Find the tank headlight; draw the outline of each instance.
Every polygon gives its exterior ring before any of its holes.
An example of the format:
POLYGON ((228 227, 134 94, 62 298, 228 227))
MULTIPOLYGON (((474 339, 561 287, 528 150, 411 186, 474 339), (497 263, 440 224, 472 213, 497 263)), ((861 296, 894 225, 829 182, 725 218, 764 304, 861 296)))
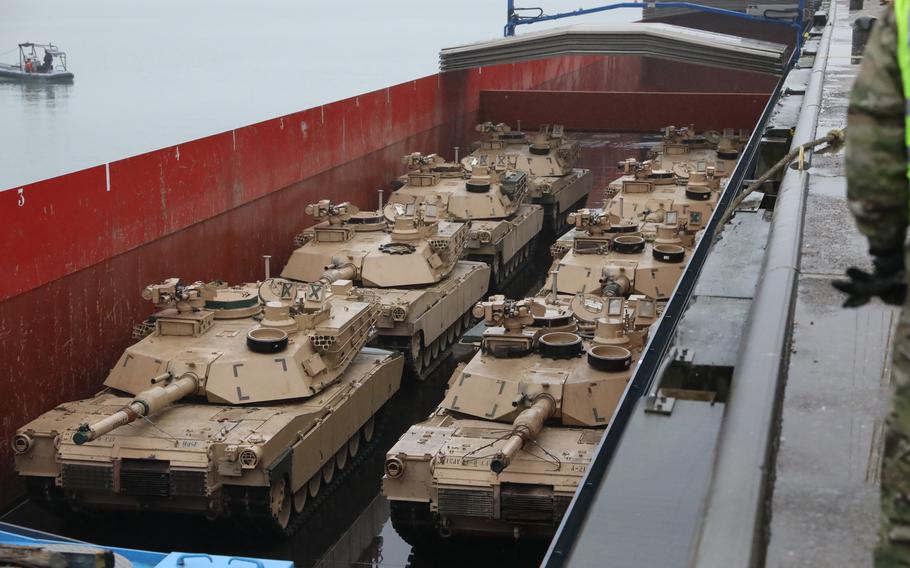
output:
POLYGON ((480 230, 476 232, 477 236, 477 240, 482 243, 488 243, 492 241, 492 236, 490 232, 484 230, 480 230))
POLYGON ((385 463, 385 471, 389 478, 395 479, 399 477, 404 473, 405 465, 398 457, 389 457, 385 463))
POLYGON ((23 454, 27 452, 32 446, 32 438, 25 434, 16 434, 12 440, 11 445, 13 450, 15 454, 23 454))
POLYGON ((256 468, 260 461, 261 451, 259 447, 248 447, 241 449, 238 458, 242 469, 252 469, 256 468))
POLYGON ((391 317, 394 321, 399 322, 405 321, 407 317, 408 313, 408 309, 404 306, 396 305, 391 310, 391 317))

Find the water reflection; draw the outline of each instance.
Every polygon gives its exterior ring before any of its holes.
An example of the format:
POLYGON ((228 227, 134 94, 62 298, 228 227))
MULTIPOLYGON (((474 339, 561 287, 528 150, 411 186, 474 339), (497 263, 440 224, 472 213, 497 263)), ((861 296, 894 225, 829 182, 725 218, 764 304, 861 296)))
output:
POLYGON ((8 99, 17 97, 22 103, 24 108, 41 106, 47 109, 52 110, 62 106, 71 94, 71 90, 75 87, 72 82, 56 83, 36 81, 25 82, 8 79, 0 79, 0 97, 8 99))

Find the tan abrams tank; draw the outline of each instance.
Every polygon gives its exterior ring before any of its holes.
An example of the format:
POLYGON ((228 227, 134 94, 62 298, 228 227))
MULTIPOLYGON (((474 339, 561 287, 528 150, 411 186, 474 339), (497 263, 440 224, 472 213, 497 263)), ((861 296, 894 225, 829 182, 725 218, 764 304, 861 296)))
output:
POLYGON ((541 206, 526 203, 528 192, 528 176, 523 172, 501 168, 475 167, 470 176, 460 164, 446 163, 440 156, 415 153, 403 158, 409 169, 405 184, 394 192, 384 210, 387 219, 392 223, 400 216, 412 216, 419 213, 428 221, 444 220, 470 223, 464 254, 468 259, 488 263, 492 268, 491 287, 495 290, 503 289, 530 262, 532 250, 543 223, 543 210, 541 206))
POLYGON ((637 226, 640 231, 653 233, 657 224, 677 222, 672 219, 668 220, 667 215, 672 212, 693 228, 705 225, 713 210, 739 155, 739 138, 729 133, 713 133, 700 137, 684 136, 690 129, 677 129, 668 126, 664 131, 664 142, 649 160, 641 161, 631 158, 619 162, 616 167, 624 174, 609 184, 605 193, 604 209, 622 223, 637 226), (683 143, 678 140, 687 140, 692 143, 683 143), (677 152, 668 154, 668 149, 677 152), (677 140, 673 144, 667 140, 677 140))
MULTIPOLYGON (((602 210, 582 209, 569 216, 575 227, 559 238, 550 249, 554 260, 545 289, 556 289, 562 296, 583 293, 606 297, 640 295, 659 300, 668 299, 684 270, 697 239, 716 207, 727 179, 703 162, 677 162, 676 173, 660 168, 660 156, 642 163, 632 159, 621 161, 618 168, 626 174, 610 184, 611 197, 602 210)), ((670 134, 692 142, 678 145, 687 152, 678 155, 691 157, 693 152, 717 153, 706 140, 688 136, 690 129, 665 129, 665 141, 670 134)), ((720 143, 733 138, 718 135, 720 143)))
POLYGON ((538 314, 544 314, 543 298, 513 302, 496 295, 476 307, 489 326, 484 333, 481 351, 467 364, 459 366, 450 381, 448 393, 439 407, 428 419, 410 428, 388 452, 382 491, 390 501, 393 524, 404 539, 415 545, 438 537, 465 536, 492 536, 522 538, 550 538, 558 525, 627 384, 653 318, 637 318, 636 302, 618 298, 616 316, 598 318, 595 337, 585 340, 574 325, 556 332, 537 323, 538 314))
POLYGON ((566 135, 562 125, 542 125, 537 133, 529 138, 524 132, 514 131, 506 124, 488 122, 477 125, 476 130, 483 134, 483 138, 473 144, 473 152, 461 161, 469 169, 476 167, 498 167, 525 172, 529 177, 529 194, 532 203, 543 205, 548 227, 557 234, 564 229, 567 214, 585 205, 593 184, 593 175, 591 170, 576 168, 580 154, 578 142, 566 135))
POLYGON ((682 223, 662 223, 653 225, 653 232, 643 233, 626 224, 616 224, 617 219, 598 210, 582 209, 570 216, 577 227, 550 248, 554 261, 543 292, 554 290, 560 295, 591 294, 602 297, 625 297, 640 295, 662 301, 669 298, 684 270, 699 233, 701 225, 694 228, 682 223))
POLYGON ((686 127, 667 126, 661 130, 662 138, 656 149, 652 151, 650 157, 656 164, 657 169, 674 172, 678 176, 684 179, 690 171, 704 171, 709 167, 713 167, 716 176, 721 178, 728 177, 732 172, 748 137, 745 132, 733 129, 725 129, 721 132, 715 131, 706 131, 697 135, 693 124, 686 127))
POLYGON ((148 336, 127 349, 106 378, 104 390, 94 398, 62 404, 19 429, 13 441, 16 470, 30 481, 38 496, 81 508, 167 511, 205 515, 210 518, 227 516, 288 533, 298 528, 373 444, 377 413, 399 388, 404 359, 396 353, 363 347, 371 336, 378 308, 374 304, 343 299, 350 283, 300 285, 271 279, 262 284, 231 288, 218 284, 181 285, 176 278, 146 288, 144 295, 160 309, 139 331, 148 336))
POLYGON ((307 206, 307 213, 323 221, 298 235, 297 245, 282 273, 282 277, 305 282, 345 279, 354 281, 359 287, 348 292, 351 298, 368 298, 380 304, 375 345, 403 351, 410 367, 419 379, 426 377, 457 337, 472 324, 471 307, 487 293, 491 269, 484 263, 459 260, 468 241, 469 227, 464 223, 424 218, 419 210, 413 215, 399 215, 389 229, 382 212, 359 212, 355 206, 345 203, 335 205, 325 200, 307 206))
POLYGON ((611 185, 613 196, 604 205, 604 210, 613 217, 613 224, 653 235, 658 225, 683 222, 693 230, 703 227, 716 207, 721 192, 727 179, 718 177, 711 166, 705 171, 692 171, 684 178, 675 176, 663 177, 667 172, 660 170, 654 176, 653 162, 639 162, 628 160, 619 164, 621 168, 635 173, 622 177, 611 185))

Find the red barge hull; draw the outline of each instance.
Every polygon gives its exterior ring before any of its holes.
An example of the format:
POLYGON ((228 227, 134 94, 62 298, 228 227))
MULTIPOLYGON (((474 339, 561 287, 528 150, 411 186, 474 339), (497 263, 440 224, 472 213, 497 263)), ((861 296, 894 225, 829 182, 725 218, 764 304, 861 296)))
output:
MULTIPOLYGON (((174 275, 190 281, 222 278, 235 283, 262 278, 261 254, 273 255, 272 267, 284 265, 292 249, 293 236, 310 222, 303 210, 306 203, 327 196, 369 208, 376 202, 376 192, 401 173, 400 156, 417 150, 450 154, 454 145, 465 149, 475 137, 473 126, 480 120, 521 122, 527 131, 543 123, 562 123, 575 130, 650 132, 668 124, 694 123, 698 128, 753 127, 776 81, 775 77, 673 63, 632 56, 569 56, 435 75, 185 143, 0 192, 4 236, 0 244, 0 391, 4 394, 0 418, 0 508, 23 494, 12 468, 11 438, 16 428, 58 404, 94 394, 130 339, 133 325, 147 317, 151 307, 139 295, 145 285, 174 275)), ((616 172, 613 161, 595 148, 583 151, 588 166, 596 172, 594 197, 616 172)))

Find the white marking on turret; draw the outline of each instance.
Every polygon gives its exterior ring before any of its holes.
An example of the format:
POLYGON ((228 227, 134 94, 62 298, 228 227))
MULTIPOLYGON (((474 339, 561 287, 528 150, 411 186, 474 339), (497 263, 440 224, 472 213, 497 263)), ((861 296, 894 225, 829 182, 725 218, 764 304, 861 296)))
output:
POLYGON ((106 186, 106 192, 110 192, 111 188, 110 175, 110 170, 109 163, 105 164, 106 186))
POLYGON ((175 146, 175 155, 177 162, 178 160, 179 162, 180 158, 179 146, 175 146))

